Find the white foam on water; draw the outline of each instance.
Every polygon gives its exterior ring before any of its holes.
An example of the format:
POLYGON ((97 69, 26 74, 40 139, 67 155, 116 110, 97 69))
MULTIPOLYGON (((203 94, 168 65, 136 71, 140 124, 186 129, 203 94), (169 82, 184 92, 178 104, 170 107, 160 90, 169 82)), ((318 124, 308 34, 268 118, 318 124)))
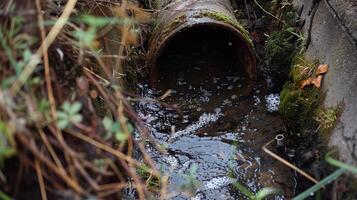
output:
POLYGON ((204 196, 202 192, 206 190, 213 190, 221 188, 227 186, 232 183, 234 182, 231 178, 224 176, 226 177, 220 177, 212 178, 211 180, 203 182, 203 187, 197 191, 195 196, 189 199, 192 200, 199 200, 204 199, 204 196))
POLYGON ((217 177, 215 178, 214 178, 206 182, 204 182, 202 190, 218 189, 222 187, 224 187, 232 183, 232 180, 228 177, 217 177))
POLYGON ((258 96, 254 96, 254 105, 256 106, 260 104, 261 102, 260 98, 258 96))
POLYGON ((193 197, 190 198, 190 200, 199 200, 204 199, 204 195, 201 193, 199 193, 193 197))
POLYGON ((266 107, 269 113, 270 112, 275 112, 279 110, 280 98, 279 94, 272 94, 265 96, 266 106, 266 107))
POLYGON ((215 122, 224 114, 220 113, 204 113, 200 116, 199 121, 187 127, 183 130, 178 131, 175 133, 169 138, 168 142, 173 142, 179 138, 180 137, 194 133, 194 132, 203 127, 213 122, 215 122))
POLYGON ((171 155, 167 155, 169 156, 164 156, 163 159, 163 161, 170 165, 171 170, 173 170, 177 168, 179 164, 179 162, 177 158, 171 155))

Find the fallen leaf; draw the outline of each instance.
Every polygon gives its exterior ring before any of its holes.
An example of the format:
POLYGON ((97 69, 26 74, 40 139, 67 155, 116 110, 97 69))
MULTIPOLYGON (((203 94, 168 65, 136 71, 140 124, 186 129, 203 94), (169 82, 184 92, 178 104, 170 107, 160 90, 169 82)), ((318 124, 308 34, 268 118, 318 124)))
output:
POLYGON ((305 80, 302 80, 300 86, 301 84, 301 89, 302 89, 307 86, 311 85, 312 81, 312 78, 309 78, 305 80))
POLYGON ((127 17, 126 8, 122 6, 118 7, 116 7, 115 6, 114 11, 116 15, 116 16, 126 18, 127 17))
POLYGON ((317 88, 320 88, 322 80, 322 75, 319 75, 319 76, 311 81, 311 83, 315 85, 317 88))
POLYGON ((327 64, 323 65, 320 65, 317 70, 317 75, 323 74, 327 73, 328 69, 329 68, 327 64))

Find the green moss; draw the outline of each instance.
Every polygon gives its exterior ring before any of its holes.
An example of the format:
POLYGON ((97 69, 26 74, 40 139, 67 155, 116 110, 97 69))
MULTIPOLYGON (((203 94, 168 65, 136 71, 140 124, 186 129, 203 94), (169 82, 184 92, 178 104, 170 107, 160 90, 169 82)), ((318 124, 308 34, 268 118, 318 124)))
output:
POLYGON ((319 111, 322 98, 322 93, 320 89, 314 86, 308 86, 301 89, 301 81, 307 78, 312 76, 315 72, 317 68, 317 64, 306 59, 305 59, 300 55, 294 57, 294 65, 291 70, 290 75, 290 80, 284 86, 280 96, 280 105, 279 110, 283 118, 286 123, 287 128, 294 134, 299 134, 304 138, 304 132, 311 130, 316 130, 319 125, 315 118, 319 111))
POLYGON ((136 170, 137 174, 145 181, 145 183, 149 188, 156 189, 160 188, 160 180, 150 172, 150 167, 143 165, 141 166, 139 166, 136 170))
POLYGON ((343 106, 339 105, 335 107, 331 107, 327 108, 323 107, 319 108, 315 117, 315 119, 319 124, 318 130, 319 130, 320 137, 321 137, 323 141, 328 142, 332 134, 332 131, 336 124, 342 111, 342 107, 343 106))
POLYGON ((288 82, 284 87, 281 93, 280 100, 281 100, 279 110, 289 130, 290 130, 295 134, 299 134, 303 136, 305 130, 311 130, 316 129, 317 123, 314 117, 320 104, 321 98, 321 92, 318 88, 314 87, 304 88, 305 89, 296 88, 294 83, 288 82))
POLYGON ((239 21, 232 17, 219 12, 209 11, 202 11, 193 16, 198 18, 201 17, 206 17, 219 21, 224 22, 233 26, 239 30, 242 34, 243 38, 249 45, 253 46, 252 40, 250 38, 249 33, 239 22, 239 21))
POLYGON ((289 32, 284 30, 285 31, 278 31, 272 32, 269 38, 267 39, 265 49, 265 59, 267 70, 273 73, 279 74, 283 77, 289 77, 290 67, 296 54, 298 53, 300 49, 298 43, 297 45, 297 40, 296 36, 289 32))
POLYGON ((291 79, 292 77, 293 82, 300 85, 300 83, 301 81, 314 76, 318 67, 319 63, 316 61, 313 62, 313 61, 308 60, 301 55, 303 54, 297 54, 293 59, 294 66, 291 68, 290 75, 291 79))

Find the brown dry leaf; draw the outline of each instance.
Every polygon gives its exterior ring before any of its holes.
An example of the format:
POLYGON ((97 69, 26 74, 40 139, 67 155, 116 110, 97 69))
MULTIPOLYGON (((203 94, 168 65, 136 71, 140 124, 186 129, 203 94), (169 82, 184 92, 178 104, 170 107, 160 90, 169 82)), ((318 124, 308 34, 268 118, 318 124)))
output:
POLYGON ((300 84, 302 86, 300 88, 302 89, 307 86, 311 85, 312 81, 312 78, 307 78, 309 79, 302 80, 300 84))
POLYGON ((137 45, 138 43, 138 36, 136 32, 134 30, 130 30, 127 35, 125 43, 125 45, 137 45))
POLYGON ((146 23, 150 21, 150 17, 151 18, 149 13, 146 12, 141 9, 139 9, 139 11, 138 9, 136 13, 135 11, 135 18, 138 22, 142 23, 146 23))
POLYGON ((321 87, 322 77, 323 79, 322 75, 319 75, 319 76, 311 81, 312 85, 313 84, 318 88, 320 88, 321 87))
POLYGON ((328 72, 328 68, 329 68, 327 64, 323 65, 320 65, 317 70, 317 75, 324 74, 328 72))
POLYGON ((145 23, 149 22, 151 17, 150 18, 150 14, 139 7, 135 5, 128 5, 128 9, 132 11, 134 19, 135 19, 139 22, 141 23, 145 23))
POLYGON ((115 6, 114 11, 116 15, 116 16, 121 17, 122 17, 126 18, 127 16, 126 9, 122 6, 120 7, 116 7, 115 6))

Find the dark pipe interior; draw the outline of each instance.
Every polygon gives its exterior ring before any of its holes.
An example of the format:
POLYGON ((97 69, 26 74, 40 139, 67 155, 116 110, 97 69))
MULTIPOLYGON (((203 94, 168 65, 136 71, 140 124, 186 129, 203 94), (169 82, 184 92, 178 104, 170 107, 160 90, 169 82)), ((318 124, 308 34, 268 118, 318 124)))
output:
MULTIPOLYGON (((163 49, 157 61, 157 66, 160 71, 166 68, 168 64, 175 64, 173 65, 182 64, 187 65, 194 64, 192 65, 203 63, 216 64, 218 61, 221 65, 223 60, 231 65, 237 65, 234 67, 239 67, 240 65, 239 53, 242 46, 240 38, 234 33, 226 28, 221 27, 217 25, 201 25, 186 29, 173 37, 163 49)), ((171 68, 170 71, 174 69, 171 68)))
POLYGON ((237 34, 226 28, 216 25, 212 25, 201 25, 189 28, 186 29, 175 35, 165 46, 157 60, 157 71, 162 72, 167 70, 171 72, 180 69, 190 67, 197 65, 205 65, 213 67, 213 66, 221 68, 234 68, 237 70, 242 70, 243 66, 240 61, 242 57, 241 51, 242 47, 242 41, 237 34))

